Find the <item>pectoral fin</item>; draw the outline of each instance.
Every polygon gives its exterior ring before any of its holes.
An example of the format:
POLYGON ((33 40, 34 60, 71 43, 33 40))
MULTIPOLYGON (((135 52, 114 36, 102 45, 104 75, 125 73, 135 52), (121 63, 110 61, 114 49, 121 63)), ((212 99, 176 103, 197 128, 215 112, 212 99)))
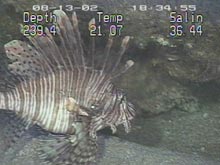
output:
POLYGON ((51 134, 44 139, 39 142, 39 149, 40 158, 42 158, 45 162, 50 163, 54 165, 64 165, 62 164, 69 165, 89 165, 93 163, 94 163, 96 156, 96 152, 97 148, 95 139, 91 139, 89 136, 85 135, 84 136, 83 133, 78 135, 53 135, 51 134))

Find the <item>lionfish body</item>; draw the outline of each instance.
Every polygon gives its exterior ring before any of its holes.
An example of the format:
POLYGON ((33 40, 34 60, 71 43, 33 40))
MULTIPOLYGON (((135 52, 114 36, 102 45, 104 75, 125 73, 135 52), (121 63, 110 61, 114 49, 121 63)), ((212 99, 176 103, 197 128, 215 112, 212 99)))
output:
POLYGON ((118 67, 121 57, 124 53, 129 37, 124 37, 118 59, 115 61, 112 69, 107 68, 109 53, 112 43, 112 38, 109 39, 105 49, 105 56, 101 69, 96 68, 94 62, 90 62, 94 57, 88 59, 84 57, 84 52, 80 35, 78 28, 78 21, 74 12, 71 22, 63 11, 59 10, 53 12, 57 15, 58 33, 60 41, 60 46, 54 40, 54 39, 46 29, 46 36, 29 37, 30 44, 22 41, 14 40, 5 45, 7 57, 13 61, 8 67, 12 75, 16 77, 15 87, 6 92, 0 92, 0 109, 6 109, 14 111, 28 126, 35 124, 39 125, 43 129, 52 133, 60 134, 60 136, 49 136, 48 139, 42 142, 40 150, 44 152, 44 159, 55 164, 89 164, 93 162, 95 158, 96 148, 96 132, 101 129, 110 126, 113 131, 116 131, 116 126, 122 123, 125 127, 126 131, 129 131, 130 125, 130 121, 134 116, 134 110, 132 104, 127 101, 124 93, 112 85, 112 80, 119 75, 123 73, 133 65, 133 61, 129 60, 124 67, 118 67), (48 144, 51 147, 49 151, 44 146, 48 144), (50 150, 54 150, 52 155, 50 150))

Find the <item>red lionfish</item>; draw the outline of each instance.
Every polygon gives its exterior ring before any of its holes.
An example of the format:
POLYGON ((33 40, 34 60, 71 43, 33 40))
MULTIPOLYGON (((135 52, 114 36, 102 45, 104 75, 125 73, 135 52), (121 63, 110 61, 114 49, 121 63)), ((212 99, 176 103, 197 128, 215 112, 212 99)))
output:
MULTIPOLYGON (((23 128, 19 130, 25 131, 33 125, 38 125, 43 129, 51 133, 47 139, 45 139, 43 144, 39 146, 44 153, 43 156, 45 160, 55 165, 64 164, 75 164, 79 165, 84 164, 91 164, 95 162, 97 150, 97 131, 109 126, 115 133, 117 125, 123 124, 127 133, 130 128, 130 120, 134 118, 135 112, 133 105, 126 99, 124 92, 113 85, 113 80, 120 75, 128 70, 134 63, 132 60, 128 60, 125 65, 120 65, 121 59, 127 47, 129 36, 126 36, 123 40, 117 58, 113 60, 109 55, 114 40, 109 36, 104 52, 104 56, 101 67, 97 68, 94 55, 95 50, 93 41, 93 52, 88 52, 94 57, 88 58, 86 54, 78 27, 78 21, 75 12, 72 15, 71 19, 61 10, 55 10, 54 13, 57 17, 57 26, 59 43, 55 42, 55 38, 50 34, 48 29, 45 30, 46 36, 27 37, 29 42, 14 40, 5 45, 6 55, 13 62, 8 65, 8 69, 12 75, 16 78, 17 83, 9 90, 5 92, 0 92, 0 109, 5 109, 15 111, 17 116, 23 121, 23 128), (53 133, 61 136, 52 136, 53 133), (114 65, 109 66, 109 62, 114 65)), ((94 17, 89 24, 95 23, 94 17)))

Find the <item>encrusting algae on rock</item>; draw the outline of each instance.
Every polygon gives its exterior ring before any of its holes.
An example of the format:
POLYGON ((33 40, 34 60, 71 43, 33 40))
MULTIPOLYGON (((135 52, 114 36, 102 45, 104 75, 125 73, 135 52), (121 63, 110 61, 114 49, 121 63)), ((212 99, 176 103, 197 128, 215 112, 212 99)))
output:
MULTIPOLYGON (((129 59, 124 66, 120 64, 121 59, 126 49, 130 37, 126 36, 123 40, 117 58, 113 60, 109 55, 114 40, 110 36, 103 54, 103 58, 98 60, 103 64, 101 68, 96 66, 94 53, 86 55, 78 27, 78 20, 74 12, 71 19, 61 10, 55 10, 54 13, 57 17, 58 33, 60 44, 56 43, 53 37, 46 28, 46 36, 27 37, 30 43, 17 40, 13 40, 5 45, 6 55, 13 62, 8 65, 8 69, 13 78, 10 83, 10 89, 0 93, 0 109, 4 109, 14 111, 20 119, 22 124, 17 126, 19 128, 13 132, 20 131, 19 136, 32 126, 37 125, 50 133, 46 139, 41 141, 39 145, 39 150, 44 161, 57 165, 65 164, 74 165, 81 165, 94 163, 96 159, 97 147, 97 131, 109 126, 115 132, 118 125, 123 124, 127 133, 130 129, 130 120, 134 119, 135 111, 133 105, 127 99, 123 91, 115 87, 112 83, 114 79, 127 71, 135 63, 129 59)), ((6 136, 13 139, 13 133, 6 136)), ((12 140, 10 145, 14 145, 12 140)), ((94 43, 92 49, 94 50, 94 43)))

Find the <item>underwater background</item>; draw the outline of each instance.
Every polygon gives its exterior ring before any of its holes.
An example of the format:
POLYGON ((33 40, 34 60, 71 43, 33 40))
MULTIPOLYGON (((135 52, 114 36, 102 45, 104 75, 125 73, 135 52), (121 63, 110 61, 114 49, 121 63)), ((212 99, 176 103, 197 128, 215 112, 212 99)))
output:
MULTIPOLYGON (((220 55, 220 17, 220 1, 215 0, 211 1, 187 0, 182 1, 174 0, 170 0, 165 2, 161 0, 136 0, 135 2, 130 0, 109 0, 105 1, 97 0, 85 0, 81 1, 69 0, 64 2, 60 0, 45 0, 41 1, 37 0, 32 1, 22 0, 19 1, 11 0, 6 1, 0 0, 0 66, 5 68, 4 44, 14 39, 22 39, 23 37, 19 31, 19 25, 22 21, 22 12, 31 10, 33 5, 37 4, 41 5, 44 4, 56 6, 69 4, 76 5, 89 4, 87 5, 95 4, 106 13, 118 13, 123 14, 125 18, 124 23, 123 36, 128 35, 133 38, 129 45, 125 58, 132 59, 135 63, 134 67, 121 77, 115 83, 126 91, 128 97, 135 105, 137 113, 136 117, 132 123, 132 129, 130 133, 126 134, 121 127, 113 136, 108 129, 101 132, 105 142, 100 138, 100 145, 101 151, 99 165, 117 165, 121 164, 140 165, 177 164, 183 165, 188 164, 197 165, 210 164, 216 165, 220 164, 220 55), (196 12, 204 16, 202 35, 193 36, 189 33, 185 36, 173 38, 169 36, 170 25, 169 18, 169 12, 165 10, 161 11, 152 10, 148 11, 133 11, 126 6, 138 5, 146 5, 150 6, 161 5, 181 6, 179 5, 196 5, 196 12)), ((7 114, 0 111, 0 153, 0 164, 5 165, 35 165, 39 164, 39 159, 35 152, 35 148, 39 139, 47 134, 36 128, 28 132, 22 139, 18 139, 18 143, 5 153, 4 137, 2 137, 4 130, 12 129, 7 123, 7 114)), ((80 31, 87 31, 87 22, 91 19, 91 13, 80 11, 76 12, 81 24, 80 31)), ((187 27, 193 23, 182 23, 187 27)), ((102 42, 98 41, 99 47, 103 46, 102 42)), ((92 16, 96 16, 94 11, 92 16)), ((84 33, 84 38, 88 37, 84 33)))

